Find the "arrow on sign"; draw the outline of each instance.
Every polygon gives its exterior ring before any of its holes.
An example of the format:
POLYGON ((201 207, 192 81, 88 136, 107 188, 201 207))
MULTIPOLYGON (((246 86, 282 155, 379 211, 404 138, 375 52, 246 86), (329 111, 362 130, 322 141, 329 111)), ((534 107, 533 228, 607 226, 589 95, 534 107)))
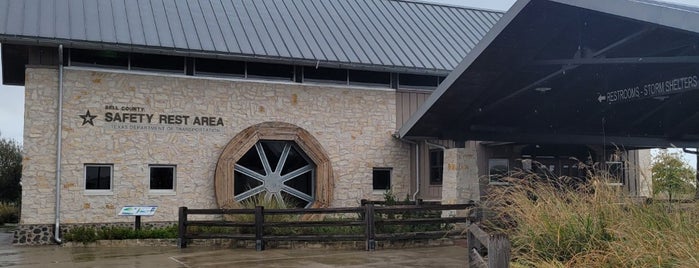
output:
POLYGON ((602 95, 599 95, 597 99, 600 103, 601 103, 606 100, 606 96, 602 95))

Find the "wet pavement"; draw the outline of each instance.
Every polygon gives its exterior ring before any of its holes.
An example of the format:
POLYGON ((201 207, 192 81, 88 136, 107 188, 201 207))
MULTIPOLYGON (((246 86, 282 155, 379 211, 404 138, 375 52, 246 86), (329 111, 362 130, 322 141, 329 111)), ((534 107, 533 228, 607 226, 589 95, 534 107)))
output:
POLYGON ((11 234, 0 232, 0 267, 49 267, 53 268, 68 267, 156 267, 160 268, 173 267, 304 267, 308 268, 323 267, 465 267, 465 248, 457 246, 402 249, 388 249, 369 252, 359 250, 293 249, 273 249, 260 252, 250 249, 231 249, 196 247, 181 249, 170 247, 119 247, 91 248, 54 246, 20 247, 10 245, 11 234))

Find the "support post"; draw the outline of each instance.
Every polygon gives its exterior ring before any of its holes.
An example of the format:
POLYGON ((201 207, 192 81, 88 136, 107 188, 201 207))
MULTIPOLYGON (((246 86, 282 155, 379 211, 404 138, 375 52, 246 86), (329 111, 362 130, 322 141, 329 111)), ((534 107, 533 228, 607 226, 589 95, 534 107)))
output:
POLYGON ((264 207, 262 206, 256 206, 255 209, 255 228, 256 250, 259 251, 263 251, 265 248, 263 237, 264 227, 263 229, 264 223, 264 207))
POLYGON ((375 229, 374 212, 374 204, 369 203, 364 206, 365 210, 365 228, 366 250, 369 251, 374 251, 376 246, 375 236, 375 232, 374 227, 375 229))
POLYGON ((187 247, 186 236, 186 232, 187 212, 188 208, 186 207, 179 207, 178 214, 178 247, 181 248, 185 248, 187 247))
POLYGON ((141 228, 141 216, 135 216, 135 222, 134 226, 135 230, 140 230, 141 228))
POLYGON ((509 266, 511 245, 509 240, 505 234, 501 233, 498 233, 491 236, 488 247, 488 267, 508 268, 509 266))

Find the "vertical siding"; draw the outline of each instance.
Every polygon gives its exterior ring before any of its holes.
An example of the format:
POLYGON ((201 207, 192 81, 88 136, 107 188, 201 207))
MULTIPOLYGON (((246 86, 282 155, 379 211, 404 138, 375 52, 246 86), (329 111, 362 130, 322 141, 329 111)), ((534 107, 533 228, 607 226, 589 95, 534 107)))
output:
POLYGON ((413 113, 417 111, 418 107, 427 99, 431 92, 426 92, 404 91, 406 92, 398 91, 396 97, 396 128, 399 129, 410 117, 413 113))

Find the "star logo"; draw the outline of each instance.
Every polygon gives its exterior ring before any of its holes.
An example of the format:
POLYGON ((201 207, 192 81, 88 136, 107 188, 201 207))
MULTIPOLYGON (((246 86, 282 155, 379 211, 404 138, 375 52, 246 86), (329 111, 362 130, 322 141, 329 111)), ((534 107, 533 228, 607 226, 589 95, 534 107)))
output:
POLYGON ((87 112, 83 115, 79 115, 79 117, 83 119, 82 125, 84 126, 84 125, 89 123, 90 125, 94 126, 93 119, 94 119, 98 116, 91 115, 89 110, 87 110, 87 112))

